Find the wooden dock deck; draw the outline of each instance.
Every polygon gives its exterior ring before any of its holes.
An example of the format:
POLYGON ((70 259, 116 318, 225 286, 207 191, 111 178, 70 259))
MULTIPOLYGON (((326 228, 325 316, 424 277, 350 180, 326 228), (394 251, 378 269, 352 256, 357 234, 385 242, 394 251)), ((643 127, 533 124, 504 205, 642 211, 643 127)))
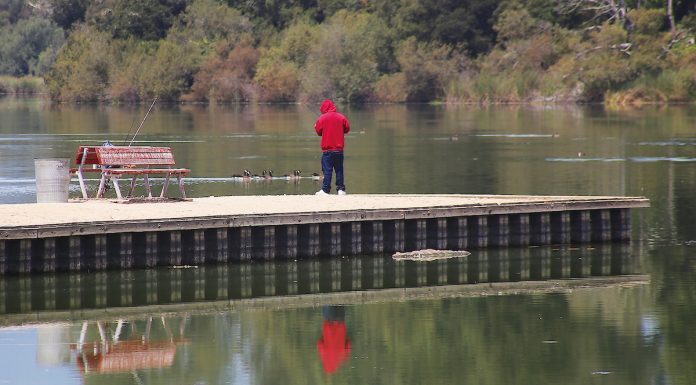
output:
POLYGON ((619 241, 630 240, 630 208, 649 207, 649 201, 642 197, 474 195, 359 195, 317 197, 312 195, 211 197, 176 202, 120 203, 104 200, 79 201, 68 203, 0 205, 0 274, 115 269, 164 265, 193 265, 255 259, 265 260, 364 254, 416 250, 427 248, 459 250, 492 247, 619 241))

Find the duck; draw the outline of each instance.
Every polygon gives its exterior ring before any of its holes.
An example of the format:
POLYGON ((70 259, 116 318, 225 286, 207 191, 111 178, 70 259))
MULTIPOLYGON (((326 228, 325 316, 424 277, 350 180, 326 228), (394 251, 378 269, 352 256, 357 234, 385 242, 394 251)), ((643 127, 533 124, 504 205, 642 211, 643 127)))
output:
POLYGON ((271 170, 263 170, 262 175, 263 178, 267 180, 272 179, 273 177, 273 171, 271 170))
POLYGON ((323 175, 319 174, 315 172, 313 173, 312 174, 312 179, 315 180, 319 180, 323 179, 323 175))
POLYGON ((292 174, 291 179, 300 179, 301 177, 301 170, 293 170, 292 174))

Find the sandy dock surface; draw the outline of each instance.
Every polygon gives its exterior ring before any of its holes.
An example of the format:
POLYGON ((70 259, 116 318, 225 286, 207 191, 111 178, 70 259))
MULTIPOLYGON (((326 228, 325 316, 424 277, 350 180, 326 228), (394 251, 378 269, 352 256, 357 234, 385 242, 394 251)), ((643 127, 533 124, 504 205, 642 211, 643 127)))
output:
POLYGON ((588 196, 582 197, 572 196, 466 195, 411 195, 403 194, 379 195, 356 194, 347 196, 281 195, 206 197, 185 201, 124 203, 107 200, 72 201, 68 203, 14 204, 0 205, 0 228, 37 226, 49 224, 62 224, 92 222, 128 221, 191 218, 278 214, 329 212, 363 210, 382 210, 447 207, 461 207, 485 205, 510 205, 536 203, 559 203, 581 201, 628 200, 640 200, 645 198, 588 196))

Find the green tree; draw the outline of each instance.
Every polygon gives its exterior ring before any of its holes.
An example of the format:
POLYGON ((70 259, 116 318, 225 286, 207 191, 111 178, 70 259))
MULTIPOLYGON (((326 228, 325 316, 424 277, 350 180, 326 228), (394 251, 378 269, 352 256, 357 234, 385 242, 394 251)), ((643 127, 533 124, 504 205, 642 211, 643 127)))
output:
POLYGON ((156 42, 145 42, 131 38, 124 40, 115 40, 111 42, 110 66, 108 75, 109 79, 108 98, 114 101, 121 102, 137 102, 149 96, 153 92, 148 92, 144 78, 147 71, 143 71, 144 64, 150 62, 152 57, 158 49, 159 44, 156 42))
POLYGON ((222 102, 247 102, 255 99, 255 92, 252 82, 259 56, 258 50, 254 47, 250 38, 245 38, 236 44, 228 42, 220 42, 217 54, 211 57, 201 66, 201 70, 196 74, 189 99, 199 101, 222 102))
POLYGON ((307 23, 299 22, 289 27, 282 32, 280 43, 263 50, 260 57, 255 77, 255 81, 259 89, 259 96, 261 100, 266 101, 285 102, 297 100, 300 83, 300 68, 305 66, 308 56, 318 40, 320 32, 319 27, 307 23))
POLYGON ((105 0, 101 2, 93 2, 87 10, 87 21, 102 31, 108 32, 115 38, 127 38, 131 36, 145 40, 158 40, 164 38, 178 15, 186 9, 187 0, 105 0))
POLYGON ((231 7, 241 10, 243 14, 254 20, 258 32, 270 27, 276 30, 282 30, 292 23, 302 15, 308 13, 317 21, 323 21, 323 14, 316 9, 318 0, 258 0, 254 1, 242 0, 227 0, 227 4, 231 7))
POLYGON ((453 49, 444 45, 418 43, 413 37, 402 43, 398 57, 398 61, 404 77, 406 96, 406 101, 413 102, 428 102, 442 98, 449 81, 456 73, 456 62, 451 58, 453 49))
POLYGON ((43 61, 39 66, 39 57, 45 51, 54 52, 64 43, 64 35, 62 30, 50 21, 42 18, 35 17, 28 19, 22 19, 12 26, 5 27, 3 33, 4 37, 0 42, 0 73, 16 76, 31 75, 42 75, 46 67, 50 65, 50 58, 48 54, 44 56, 43 61))
POLYGON ((188 40, 202 42, 204 41, 213 42, 224 39, 229 39, 236 40, 241 36, 252 31, 252 24, 247 17, 243 16, 239 10, 231 8, 215 0, 195 0, 188 6, 186 10, 180 17, 170 32, 170 34, 175 33, 188 40))
POLYGON ((383 54, 391 51, 388 26, 376 16, 366 13, 353 13, 342 11, 334 15, 322 29, 318 43, 313 48, 307 59, 301 80, 301 90, 302 98, 308 100, 318 100, 328 97, 353 102, 363 101, 368 99, 379 76, 379 68, 387 65, 389 57, 383 54))
POLYGON ((492 28, 493 22, 493 15, 499 4, 497 0, 483 0, 472 2, 466 2, 451 0, 403 0, 401 6, 395 15, 397 28, 400 38, 415 36, 419 41, 444 43, 453 45, 464 44, 472 56, 478 55, 486 52, 492 47, 495 40, 495 33, 492 28))
POLYGON ((497 33, 497 38, 499 42, 503 43, 507 41, 512 41, 526 39, 536 32, 536 27, 539 23, 539 21, 532 17, 526 9, 523 8, 519 9, 509 8, 501 12, 496 23, 493 28, 497 33))
POLYGON ((155 54, 147 56, 147 60, 143 63, 141 97, 149 99, 156 96, 164 100, 178 100, 181 95, 189 90, 200 65, 200 54, 196 45, 189 42, 182 43, 168 39, 160 41, 155 54))
POLYGON ((104 98, 108 85, 110 39, 108 34, 98 31, 91 27, 82 25, 71 34, 65 46, 61 49, 51 70, 46 77, 46 84, 53 99, 65 101, 96 101, 104 98))
POLYGON ((16 23, 20 19, 29 17, 29 8, 26 4, 24 0, 3 0, 0 4, 0 27, 16 23))
POLYGON ((84 21, 87 8, 90 2, 89 0, 51 0, 52 12, 51 18, 58 25, 65 29, 70 29, 74 23, 84 21))

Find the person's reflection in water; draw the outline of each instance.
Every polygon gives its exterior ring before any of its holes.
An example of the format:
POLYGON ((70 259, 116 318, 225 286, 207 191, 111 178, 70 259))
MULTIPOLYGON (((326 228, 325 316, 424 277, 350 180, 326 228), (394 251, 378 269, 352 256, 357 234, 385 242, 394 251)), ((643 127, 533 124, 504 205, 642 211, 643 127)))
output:
POLYGON ((324 306, 322 310, 324 320, 322 328, 322 334, 317 343, 317 347, 320 359, 321 359, 325 373, 333 375, 349 356, 351 348, 351 343, 347 338, 345 320, 345 309, 341 306, 324 306))

